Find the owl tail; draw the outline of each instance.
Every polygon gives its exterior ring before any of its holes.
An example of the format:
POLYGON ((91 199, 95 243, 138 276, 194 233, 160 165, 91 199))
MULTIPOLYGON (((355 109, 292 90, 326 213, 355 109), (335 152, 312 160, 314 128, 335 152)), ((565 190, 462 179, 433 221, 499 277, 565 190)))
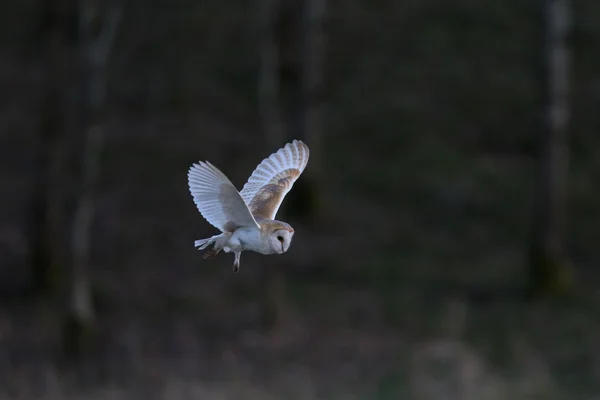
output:
POLYGON ((198 248, 198 250, 203 250, 205 249, 216 241, 216 239, 220 237, 222 235, 216 235, 212 237, 204 239, 197 240, 194 242, 194 246, 198 248))
POLYGON ((203 257, 204 259, 208 259, 212 258, 218 254, 222 249, 231 234, 229 233, 221 233, 223 234, 216 235, 209 238, 197 240, 194 242, 194 246, 198 248, 198 250, 204 250, 209 246, 214 243, 214 247, 206 252, 203 257))
POLYGON ((213 236, 209 238, 197 240, 194 242, 194 246, 198 248, 198 250, 204 250, 209 246, 214 243, 215 250, 220 250, 224 247, 231 235, 228 231, 227 233, 222 233, 218 235, 213 236))

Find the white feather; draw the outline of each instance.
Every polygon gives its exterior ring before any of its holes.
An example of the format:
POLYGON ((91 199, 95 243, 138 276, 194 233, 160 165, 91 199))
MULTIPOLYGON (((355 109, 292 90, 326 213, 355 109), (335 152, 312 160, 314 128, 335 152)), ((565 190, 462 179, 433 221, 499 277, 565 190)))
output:
MULTIPOLYGON (((275 153, 264 159, 255 169, 241 191, 240 194, 246 204, 250 204, 252 200, 264 185, 274 182, 278 175, 289 169, 297 169, 302 173, 308 162, 309 156, 309 148, 301 141, 295 140, 291 143, 289 143, 275 153)), ((293 181, 292 183, 286 193, 293 187, 293 181)))
POLYGON ((199 211, 204 218, 212 225, 224 233, 227 223, 232 223, 237 226, 252 227, 260 227, 257 223, 240 194, 228 178, 217 168, 208 162, 200 162, 197 164, 193 164, 188 173, 188 183, 190 192, 199 211))
POLYGON ((202 250, 206 249, 209 245, 213 244, 217 239, 221 237, 221 234, 208 238, 197 240, 194 242, 194 246, 198 248, 198 250, 202 250))

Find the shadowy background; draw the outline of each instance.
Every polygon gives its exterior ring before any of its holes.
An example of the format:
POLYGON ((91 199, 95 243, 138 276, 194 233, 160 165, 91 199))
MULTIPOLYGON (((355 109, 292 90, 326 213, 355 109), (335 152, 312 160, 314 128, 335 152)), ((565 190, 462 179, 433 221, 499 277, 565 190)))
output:
POLYGON ((598 274, 600 225, 599 157, 600 99, 600 3, 591 0, 503 1, 304 1, 24 0, 0 4, 0 180, 4 193, 0 201, 0 399, 596 399, 600 394, 600 363, 598 274), (239 274, 232 273, 233 254, 204 261, 192 242, 216 233, 197 211, 187 187, 187 170, 194 161, 208 160, 226 173, 239 189, 260 161, 294 138, 303 139, 311 149, 310 165, 285 200, 280 216, 297 230, 289 252, 275 257, 243 252, 239 274))

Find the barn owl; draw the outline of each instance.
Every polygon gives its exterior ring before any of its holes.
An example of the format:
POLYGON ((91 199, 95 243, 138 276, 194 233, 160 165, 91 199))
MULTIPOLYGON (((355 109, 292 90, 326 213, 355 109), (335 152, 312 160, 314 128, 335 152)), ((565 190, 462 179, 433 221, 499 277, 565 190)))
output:
POLYGON ((188 172, 188 183, 190 192, 197 207, 202 216, 222 233, 211 237, 194 241, 194 245, 199 251, 213 245, 202 258, 207 259, 215 256, 223 249, 226 253, 233 252, 235 256, 233 267, 234 273, 239 271, 241 253, 245 250, 257 252, 265 255, 285 253, 289 248, 295 231, 288 223, 274 219, 285 196, 306 167, 309 157, 309 149, 301 140, 294 140, 266 158, 257 166, 239 193, 229 179, 216 167, 207 161, 192 165, 188 172))

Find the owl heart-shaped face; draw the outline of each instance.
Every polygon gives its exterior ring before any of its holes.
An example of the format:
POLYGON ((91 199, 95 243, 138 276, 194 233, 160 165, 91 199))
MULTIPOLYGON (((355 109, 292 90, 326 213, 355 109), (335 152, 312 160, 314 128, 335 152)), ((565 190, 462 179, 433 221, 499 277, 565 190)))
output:
POLYGON ((278 229, 269 235, 269 243, 271 247, 276 253, 280 254, 284 253, 289 249, 292 239, 294 232, 287 229, 278 229))

